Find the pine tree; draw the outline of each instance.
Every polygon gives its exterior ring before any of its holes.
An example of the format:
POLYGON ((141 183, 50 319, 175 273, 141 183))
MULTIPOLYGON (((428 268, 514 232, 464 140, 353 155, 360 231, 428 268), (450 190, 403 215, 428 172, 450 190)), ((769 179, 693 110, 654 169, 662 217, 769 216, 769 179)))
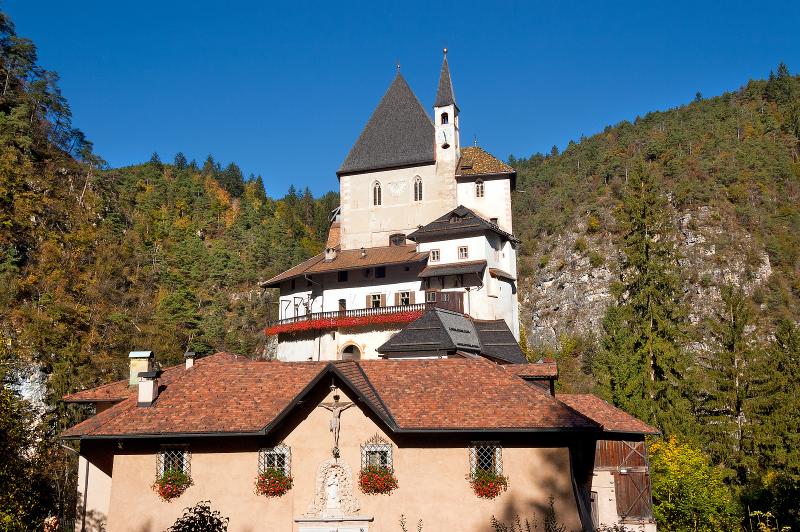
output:
POLYGON ((722 307, 709 326, 709 337, 711 341, 711 352, 698 361, 698 379, 702 387, 697 410, 707 448, 714 463, 737 469, 736 475, 741 483, 745 481, 748 460, 752 453, 749 423, 754 422, 746 415, 752 396, 751 386, 754 359, 757 354, 757 349, 749 332, 752 319, 752 311, 744 292, 739 288, 725 285, 722 289, 722 307))
POLYGON ((178 152, 174 158, 174 165, 176 169, 180 171, 186 169, 188 164, 187 160, 185 156, 182 152, 178 152))
POLYGON ((622 282, 616 288, 616 303, 609 308, 603 324, 604 332, 601 351, 596 358, 595 368, 603 391, 616 405, 641 418, 655 424, 667 433, 678 431, 688 424, 689 407, 684 383, 685 355, 681 345, 684 335, 685 312, 681 304, 677 258, 667 206, 657 181, 640 160, 630 178, 617 214, 621 235, 619 264, 622 282))

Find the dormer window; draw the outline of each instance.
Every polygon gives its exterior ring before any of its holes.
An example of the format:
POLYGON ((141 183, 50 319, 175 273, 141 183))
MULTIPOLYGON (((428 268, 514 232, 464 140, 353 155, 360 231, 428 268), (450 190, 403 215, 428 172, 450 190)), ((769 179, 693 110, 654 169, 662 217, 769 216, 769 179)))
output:
POLYGON ((475 182, 475 194, 477 198, 481 198, 484 197, 485 189, 483 180, 479 179, 475 182))
POLYGON ((381 186, 380 182, 376 181, 373 185, 373 205, 378 206, 382 205, 382 201, 381 186))
POLYGON ((422 180, 420 176, 416 176, 414 180, 414 201, 422 201, 422 180))
POLYGON ((449 118, 448 113, 445 112, 441 114, 441 125, 447 125, 449 122, 449 118))

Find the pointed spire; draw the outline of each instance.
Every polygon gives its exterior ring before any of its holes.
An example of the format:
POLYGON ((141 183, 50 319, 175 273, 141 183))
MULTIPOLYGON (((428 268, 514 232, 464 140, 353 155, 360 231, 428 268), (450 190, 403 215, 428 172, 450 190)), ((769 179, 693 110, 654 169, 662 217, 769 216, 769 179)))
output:
POLYGON ((442 107, 450 105, 457 106, 455 99, 447 58, 447 48, 444 48, 444 58, 441 70, 436 99, 434 106, 437 107, 442 107))

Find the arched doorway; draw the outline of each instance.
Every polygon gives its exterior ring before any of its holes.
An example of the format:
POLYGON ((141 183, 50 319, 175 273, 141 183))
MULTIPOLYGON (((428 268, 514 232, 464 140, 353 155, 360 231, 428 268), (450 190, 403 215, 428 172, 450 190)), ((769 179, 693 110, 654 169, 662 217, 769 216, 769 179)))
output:
POLYGON ((342 349, 341 356, 341 360, 359 360, 361 357, 361 351, 357 345, 353 344, 349 344, 342 349))

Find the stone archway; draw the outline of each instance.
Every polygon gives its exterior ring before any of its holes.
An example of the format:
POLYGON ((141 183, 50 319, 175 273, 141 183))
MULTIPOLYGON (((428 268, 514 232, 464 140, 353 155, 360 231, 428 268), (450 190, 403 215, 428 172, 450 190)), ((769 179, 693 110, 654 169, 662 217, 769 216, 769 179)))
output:
POLYGON ((353 343, 349 343, 342 348, 340 356, 340 360, 360 360, 362 355, 361 348, 360 350, 359 346, 353 343))
POLYGON ((355 487, 350 467, 340 459, 330 458, 320 464, 315 481, 315 496, 305 516, 319 518, 334 517, 355 516, 360 508, 354 493, 355 487))

